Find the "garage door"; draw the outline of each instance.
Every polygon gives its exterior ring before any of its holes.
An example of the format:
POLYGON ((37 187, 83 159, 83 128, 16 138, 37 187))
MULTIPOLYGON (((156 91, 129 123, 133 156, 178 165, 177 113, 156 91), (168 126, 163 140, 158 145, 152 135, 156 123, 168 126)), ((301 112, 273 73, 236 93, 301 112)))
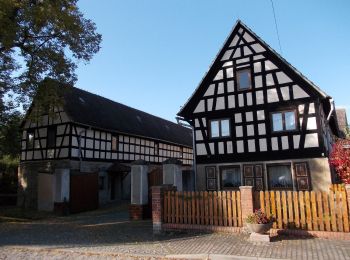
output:
POLYGON ((70 212, 75 213, 85 211, 93 210, 98 208, 98 191, 99 193, 98 186, 98 173, 81 173, 77 174, 71 174, 70 181, 70 212))

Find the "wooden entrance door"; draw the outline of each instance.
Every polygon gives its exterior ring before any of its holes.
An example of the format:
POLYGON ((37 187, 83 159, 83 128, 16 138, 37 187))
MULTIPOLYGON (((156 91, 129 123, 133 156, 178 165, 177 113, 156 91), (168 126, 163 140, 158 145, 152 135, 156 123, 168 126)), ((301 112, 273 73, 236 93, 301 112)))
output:
POLYGON ((148 192, 149 190, 148 197, 148 204, 146 217, 151 217, 152 213, 152 191, 151 187, 154 186, 158 186, 163 184, 163 173, 161 168, 157 168, 148 173, 148 192))

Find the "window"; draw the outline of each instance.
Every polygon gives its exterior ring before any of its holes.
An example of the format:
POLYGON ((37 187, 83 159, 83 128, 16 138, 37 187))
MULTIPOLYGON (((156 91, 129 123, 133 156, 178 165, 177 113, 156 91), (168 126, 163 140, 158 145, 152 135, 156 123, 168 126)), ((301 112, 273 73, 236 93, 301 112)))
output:
POLYGON ((256 191, 257 190, 260 191, 260 190, 264 190, 264 182, 263 169, 263 165, 261 164, 258 164, 254 165, 243 165, 243 173, 244 185, 247 186, 254 186, 256 191))
POLYGON ((287 164, 283 165, 267 165, 269 188, 273 190, 279 190, 288 189, 292 190, 293 188, 293 183, 291 170, 291 166, 290 164, 287 164))
POLYGON ((118 145, 118 140, 116 136, 112 136, 112 146, 111 144, 112 151, 117 151, 118 145))
POLYGON ((48 126, 47 139, 47 148, 54 148, 56 144, 56 127, 54 126, 50 126, 49 128, 48 126))
POLYGON ((34 130, 27 130, 27 146, 26 144, 27 149, 33 149, 34 147, 34 130))
POLYGON ((245 69, 243 70, 237 71, 237 76, 238 82, 237 82, 239 91, 240 90, 244 90, 252 88, 251 87, 251 76, 250 71, 249 69, 245 69))
POLYGON ((222 137, 226 137, 230 136, 230 120, 228 119, 222 119, 220 120, 212 120, 210 123, 210 129, 211 137, 214 138, 222 137))
POLYGON ((283 131, 289 131, 296 130, 296 124, 295 111, 286 111, 282 112, 272 113, 272 128, 274 132, 283 131))
POLYGON ((213 166, 209 166, 205 168, 206 172, 207 184, 207 190, 215 190, 217 189, 216 185, 216 168, 213 166))
POLYGON ((224 189, 237 189, 242 185, 241 182, 241 171, 239 166, 235 166, 231 167, 226 167, 221 169, 221 188, 224 189))
POLYGON ((297 189, 300 191, 306 191, 311 190, 311 183, 308 165, 307 162, 297 162, 299 163, 294 163, 295 174, 296 182, 297 189))

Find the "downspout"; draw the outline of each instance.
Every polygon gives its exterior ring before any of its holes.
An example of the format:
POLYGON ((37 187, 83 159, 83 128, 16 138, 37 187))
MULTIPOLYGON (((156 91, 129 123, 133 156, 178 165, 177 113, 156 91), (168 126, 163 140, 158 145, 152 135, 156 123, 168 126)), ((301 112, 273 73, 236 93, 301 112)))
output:
POLYGON ((334 111, 334 102, 333 98, 331 98, 329 99, 330 105, 330 111, 327 117, 327 124, 329 121, 331 116, 334 111))

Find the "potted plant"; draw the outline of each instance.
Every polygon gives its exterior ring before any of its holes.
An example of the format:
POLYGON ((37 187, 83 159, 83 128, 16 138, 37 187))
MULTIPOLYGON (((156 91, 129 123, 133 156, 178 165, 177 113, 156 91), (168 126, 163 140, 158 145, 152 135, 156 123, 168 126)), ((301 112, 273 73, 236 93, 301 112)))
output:
POLYGON ((254 211, 254 213, 248 215, 246 219, 247 226, 252 233, 264 234, 268 231, 269 231, 272 226, 273 223, 271 218, 268 218, 266 214, 260 209, 258 209, 254 211))

